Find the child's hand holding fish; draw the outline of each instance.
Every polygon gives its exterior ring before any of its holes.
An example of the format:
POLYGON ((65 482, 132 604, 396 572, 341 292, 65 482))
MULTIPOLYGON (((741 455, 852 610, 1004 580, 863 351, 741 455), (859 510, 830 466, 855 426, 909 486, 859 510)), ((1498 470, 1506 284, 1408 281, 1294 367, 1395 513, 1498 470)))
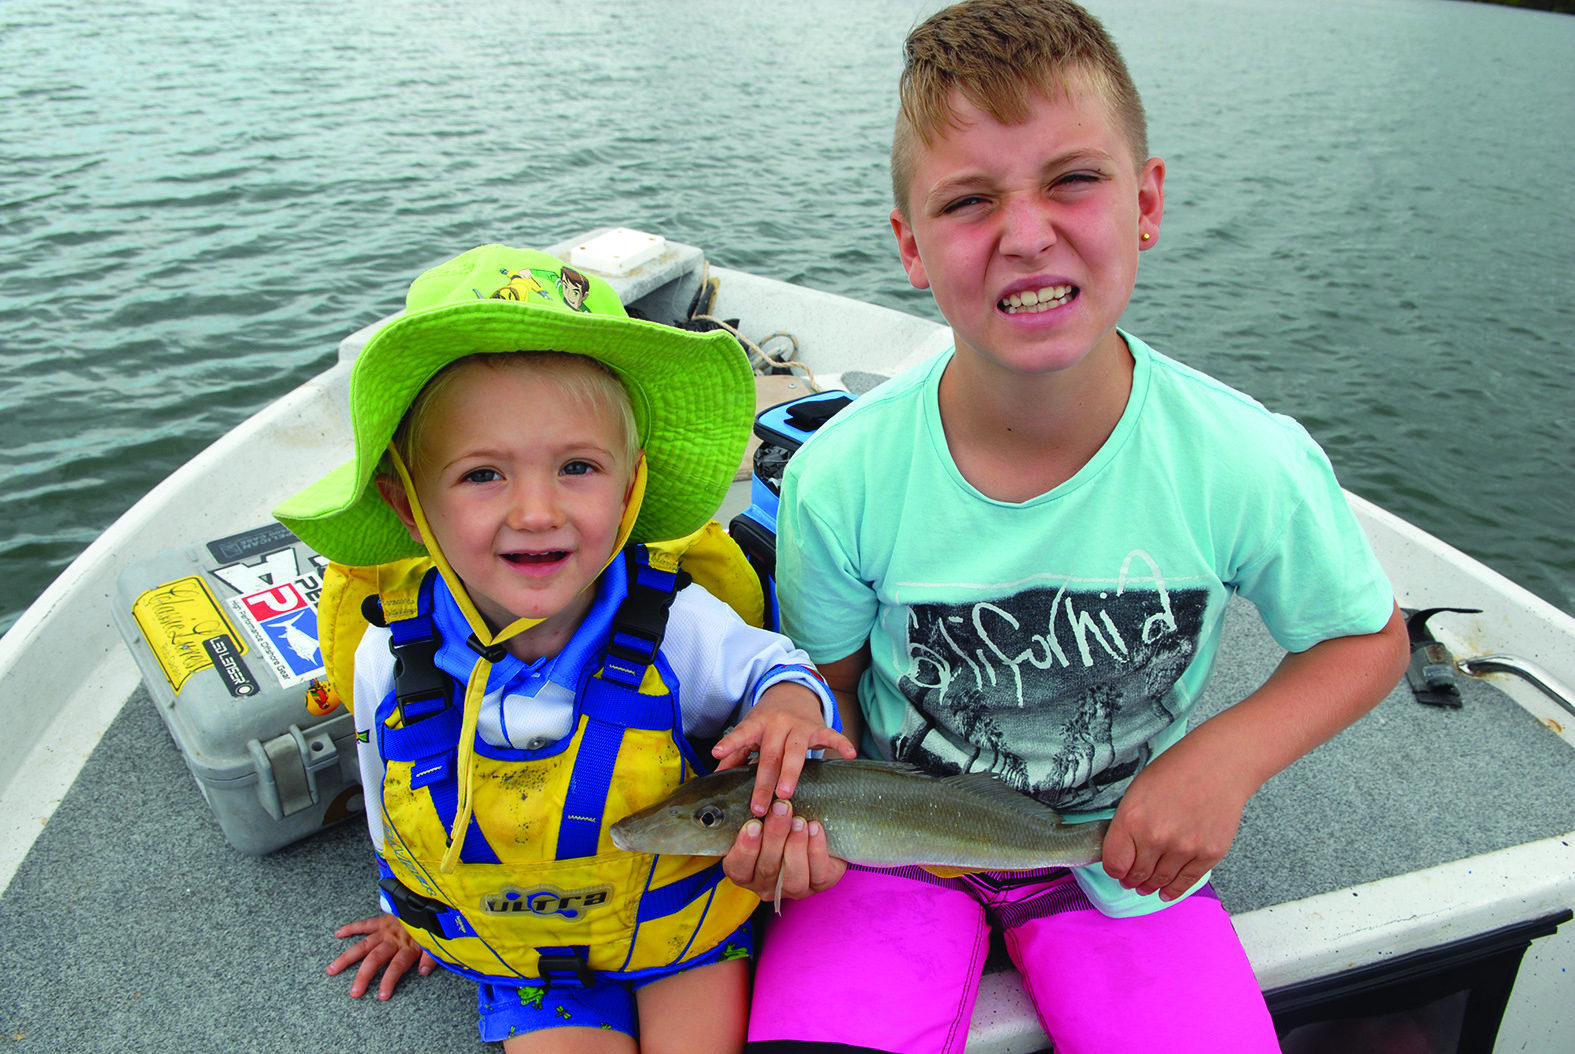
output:
POLYGON ((756 781, 750 804, 753 815, 764 818, 773 799, 791 800, 809 750, 831 750, 849 760, 856 756, 855 748, 845 735, 825 725, 819 698, 804 685, 783 681, 769 686, 746 716, 714 746, 712 753, 718 760, 718 771, 740 767, 749 761, 751 754, 758 754, 756 781))
POLYGON ((857 756, 850 739, 825 725, 818 698, 803 686, 783 681, 765 690, 756 706, 713 748, 719 771, 743 766, 758 751, 758 768, 749 807, 754 819, 744 824, 724 861, 724 871, 735 883, 765 899, 798 898, 834 885, 846 868, 845 863, 829 857, 821 826, 793 816, 791 803, 808 750, 829 750, 848 760, 857 756))
POLYGON ((828 889, 839 881, 847 869, 847 862, 831 855, 825 830, 821 822, 794 815, 791 801, 778 800, 764 819, 753 818, 744 824, 723 859, 724 872, 734 884, 753 892, 762 899, 776 902, 779 912, 782 899, 799 899, 828 889))

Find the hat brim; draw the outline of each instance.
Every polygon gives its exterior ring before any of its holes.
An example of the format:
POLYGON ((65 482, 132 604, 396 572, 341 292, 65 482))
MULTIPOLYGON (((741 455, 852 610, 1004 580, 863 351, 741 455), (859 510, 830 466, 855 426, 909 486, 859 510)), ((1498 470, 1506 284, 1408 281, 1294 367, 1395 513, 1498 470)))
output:
POLYGON ((648 486, 633 536, 638 541, 662 541, 693 533, 715 513, 737 471, 751 427, 754 405, 752 368, 737 341, 725 331, 698 334, 642 320, 599 314, 578 314, 525 302, 488 299, 442 305, 400 316, 378 332, 360 353, 351 375, 350 399, 356 457, 277 507, 274 515, 315 551, 341 563, 370 566, 423 552, 377 492, 372 477, 393 433, 420 389, 443 367, 465 356, 535 350, 581 353, 614 369, 629 393, 647 462, 648 486))

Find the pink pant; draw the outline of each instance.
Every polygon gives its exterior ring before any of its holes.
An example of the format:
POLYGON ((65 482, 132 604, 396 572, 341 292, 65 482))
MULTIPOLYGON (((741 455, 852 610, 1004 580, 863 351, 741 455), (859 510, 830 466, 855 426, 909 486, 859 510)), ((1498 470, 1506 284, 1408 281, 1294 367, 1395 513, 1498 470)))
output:
POLYGON ((999 925, 1042 1024, 1061 1054, 1108 1054, 1120 1051, 1279 1053, 1273 1026, 1242 947, 1220 903, 1206 890, 1152 915, 1111 919, 1091 907, 1066 871, 1029 884, 999 888, 987 878, 979 882, 917 879, 910 868, 897 873, 852 869, 832 890, 783 906, 783 915, 769 924, 758 960, 748 1039, 770 1052, 772 1042, 825 1043, 902 1054, 953 1054, 964 1049, 992 925, 999 925))

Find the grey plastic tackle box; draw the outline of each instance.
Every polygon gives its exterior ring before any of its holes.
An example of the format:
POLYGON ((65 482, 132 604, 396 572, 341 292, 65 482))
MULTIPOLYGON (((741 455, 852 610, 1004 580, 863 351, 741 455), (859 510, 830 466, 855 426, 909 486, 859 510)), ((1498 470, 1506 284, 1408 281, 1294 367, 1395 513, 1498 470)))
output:
POLYGON ((251 856, 268 853, 341 820, 363 814, 352 716, 341 706, 325 714, 307 704, 307 687, 323 670, 317 635, 316 607, 326 561, 276 523, 185 550, 172 550, 127 566, 119 578, 111 616, 136 661, 163 720, 230 845, 251 856))

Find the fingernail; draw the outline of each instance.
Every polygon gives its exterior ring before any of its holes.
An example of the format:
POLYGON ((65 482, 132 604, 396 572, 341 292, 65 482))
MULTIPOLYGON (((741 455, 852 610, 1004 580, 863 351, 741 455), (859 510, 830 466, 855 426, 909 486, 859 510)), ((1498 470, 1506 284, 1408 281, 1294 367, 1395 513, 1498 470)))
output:
POLYGON ((790 810, 787 802, 780 800, 776 800, 772 806, 772 813, 777 816, 787 816, 790 810))
POLYGON ((742 830, 743 835, 748 838, 755 839, 760 837, 762 826, 759 820, 752 819, 745 824, 742 830))
POLYGON ((800 817, 795 816, 792 822, 792 831, 797 832, 802 831, 805 827, 805 821, 800 817))
POLYGON ((819 837, 822 833, 822 827, 817 821, 811 821, 809 825, 809 833, 811 837, 819 837))

